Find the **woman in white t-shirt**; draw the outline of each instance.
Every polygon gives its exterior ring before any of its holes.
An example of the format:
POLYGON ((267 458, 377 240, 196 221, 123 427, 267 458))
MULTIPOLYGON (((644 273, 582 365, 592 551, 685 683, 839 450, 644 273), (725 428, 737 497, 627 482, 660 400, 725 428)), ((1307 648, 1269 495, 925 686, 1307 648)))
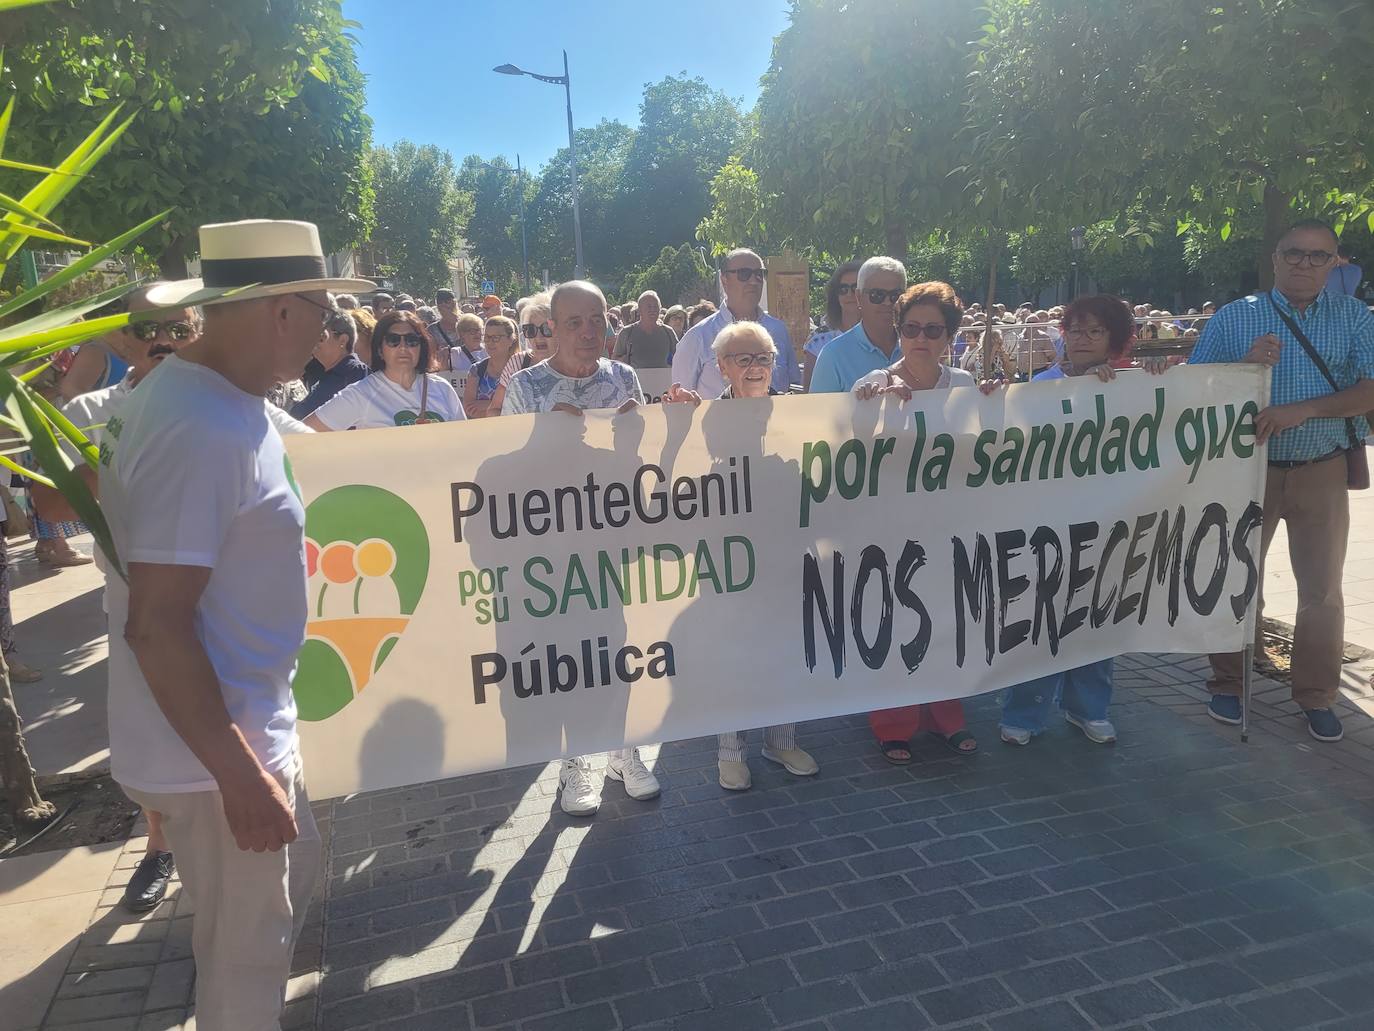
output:
POLYGON ((434 374, 431 341, 423 323, 414 312, 393 310, 379 320, 374 330, 371 345, 371 374, 341 391, 306 418, 306 425, 318 431, 361 429, 411 425, 421 422, 441 422, 463 420, 466 416, 462 403, 452 385, 441 376, 434 374))

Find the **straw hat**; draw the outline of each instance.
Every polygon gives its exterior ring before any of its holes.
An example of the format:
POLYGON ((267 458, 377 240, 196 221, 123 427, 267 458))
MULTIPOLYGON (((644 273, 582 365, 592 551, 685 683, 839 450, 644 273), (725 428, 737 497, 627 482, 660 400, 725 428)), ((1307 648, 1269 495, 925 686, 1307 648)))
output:
POLYGON ((278 220, 246 220, 229 223, 203 225, 199 230, 202 277, 160 284, 148 291, 147 302, 159 307, 180 307, 232 302, 310 291, 365 292, 375 290, 375 282, 359 279, 329 278, 317 227, 309 222, 278 220))

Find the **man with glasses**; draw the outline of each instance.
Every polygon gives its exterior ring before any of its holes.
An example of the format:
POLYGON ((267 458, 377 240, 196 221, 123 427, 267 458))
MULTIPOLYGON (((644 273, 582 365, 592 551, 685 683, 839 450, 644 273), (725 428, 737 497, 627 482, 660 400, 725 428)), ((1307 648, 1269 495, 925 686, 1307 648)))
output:
MULTIPOLYGON (((1359 300, 1325 289, 1329 269, 1337 257, 1338 240, 1330 226, 1314 219, 1295 223, 1280 239, 1273 257, 1275 288, 1224 305, 1207 323, 1189 360, 1193 364, 1246 361, 1272 368, 1271 404, 1256 417, 1257 441, 1268 444, 1261 567, 1279 520, 1287 524, 1290 557, 1299 593, 1292 665, 1292 695, 1306 716, 1312 737, 1323 742, 1340 741, 1344 730, 1331 705, 1338 699, 1344 641, 1343 570, 1349 526, 1346 452, 1362 448, 1370 428, 1364 414, 1374 408, 1374 316, 1359 300)), ((1227 724, 1241 723, 1242 653, 1212 655, 1210 716, 1227 724)))
POLYGON ((898 346, 897 333, 894 318, 894 307, 906 287, 906 271, 901 262, 889 257, 871 257, 860 267, 857 278, 859 301, 859 323, 828 343, 817 359, 810 386, 810 392, 849 392, 861 377, 892 365, 898 346))
POLYGON ((201 1031, 278 1027, 293 952, 319 870, 321 846, 304 786, 290 683, 308 617, 302 504, 291 478, 285 448, 263 400, 275 382, 299 377, 335 310, 326 291, 369 290, 367 281, 328 278, 317 227, 305 222, 256 220, 200 227, 201 278, 151 287, 146 300, 160 309, 205 308, 205 330, 133 389, 105 431, 99 471, 100 501, 128 578, 108 578, 110 774, 134 802, 160 814, 194 913, 191 938, 196 970, 196 1021, 201 1031))
POLYGON ((720 273, 725 303, 715 314, 688 329, 678 344, 672 360, 672 380, 686 389, 710 398, 719 397, 726 386, 712 348, 715 338, 724 327, 736 321, 752 321, 763 325, 777 346, 778 355, 770 383, 779 393, 786 393, 794 383, 801 383, 801 368, 785 324, 762 309, 761 302, 767 271, 759 255, 747 248, 738 248, 728 253, 723 260, 720 273))

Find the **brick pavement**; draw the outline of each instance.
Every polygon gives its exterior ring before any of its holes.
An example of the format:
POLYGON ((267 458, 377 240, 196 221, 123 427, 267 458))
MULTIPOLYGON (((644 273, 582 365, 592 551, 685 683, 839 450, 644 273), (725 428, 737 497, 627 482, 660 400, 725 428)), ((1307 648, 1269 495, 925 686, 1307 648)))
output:
MULTIPOLYGON (((359 796, 319 806, 331 852, 326 881, 297 961, 286 1028, 576 1031, 580 1029, 941 1028, 1047 1031, 1099 1028, 1218 1031, 1367 1030, 1374 1021, 1374 751, 1357 740, 1326 748, 1309 741, 1276 686, 1261 679, 1251 744, 1205 718, 1199 687, 1204 659, 1140 655, 1119 661, 1113 715, 1123 738, 1116 747, 1094 746, 1063 725, 1021 750, 997 742, 992 698, 968 706, 984 752, 968 761, 927 740, 910 768, 890 768, 875 751, 862 716, 820 721, 803 727, 803 741, 824 767, 816 779, 793 778, 754 755, 755 790, 732 796, 716 786, 713 741, 665 744, 657 761, 667 790, 659 801, 635 804, 613 783, 595 820, 573 821, 556 808, 556 768, 528 767, 359 796)), ((103 908, 77 952, 44 1027, 88 1031, 166 1031, 184 1021, 192 981, 180 901, 139 920, 103 908)), ((1374 728, 1362 709, 1348 710, 1352 739, 1374 728)))

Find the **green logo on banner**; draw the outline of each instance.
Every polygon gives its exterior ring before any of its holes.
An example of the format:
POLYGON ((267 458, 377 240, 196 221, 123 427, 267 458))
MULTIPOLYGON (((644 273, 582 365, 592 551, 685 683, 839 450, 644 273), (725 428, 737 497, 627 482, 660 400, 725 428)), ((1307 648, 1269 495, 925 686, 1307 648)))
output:
POLYGON ((341 710, 362 690, 387 659, 415 611, 426 584, 429 566, 429 544, 423 523, 413 508, 393 493, 371 486, 354 485, 335 488, 316 499, 306 510, 305 542, 310 606, 306 640, 299 656, 293 687, 300 718, 311 722, 326 719, 341 710))

